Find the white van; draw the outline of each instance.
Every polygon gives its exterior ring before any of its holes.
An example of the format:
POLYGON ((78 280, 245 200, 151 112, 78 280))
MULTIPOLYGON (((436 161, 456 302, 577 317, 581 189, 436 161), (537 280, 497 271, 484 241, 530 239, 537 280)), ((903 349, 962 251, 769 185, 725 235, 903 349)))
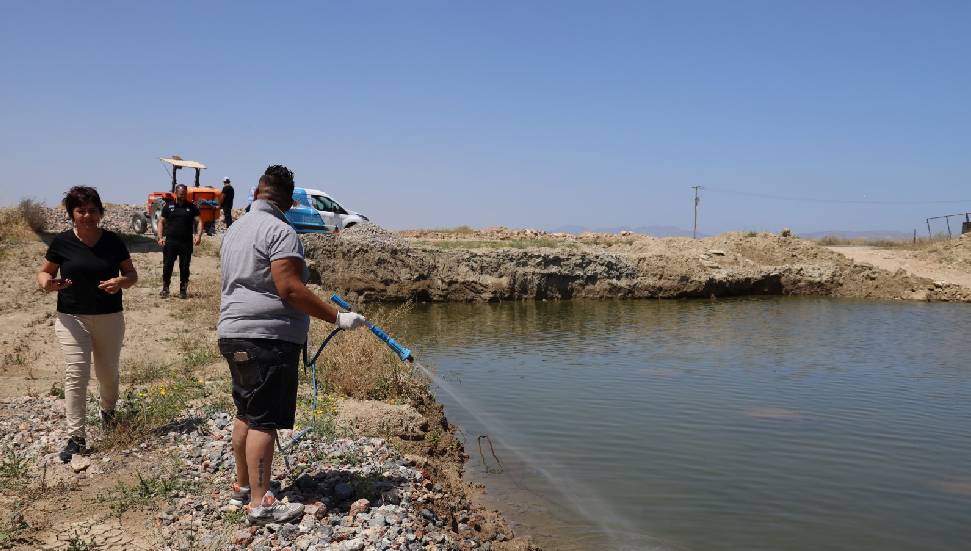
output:
POLYGON ((323 219, 325 225, 334 229, 345 229, 353 226, 359 223, 369 220, 366 216, 360 213, 347 210, 325 192, 315 189, 305 188, 314 209, 318 211, 323 219))

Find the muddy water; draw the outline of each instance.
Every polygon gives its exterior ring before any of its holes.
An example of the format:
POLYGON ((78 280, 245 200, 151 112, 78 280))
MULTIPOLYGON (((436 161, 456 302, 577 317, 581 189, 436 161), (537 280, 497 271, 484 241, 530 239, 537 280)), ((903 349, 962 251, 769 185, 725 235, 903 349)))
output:
POLYGON ((827 299, 764 298, 714 301, 624 301, 420 306, 413 312, 405 338, 445 380, 438 393, 451 421, 463 426, 470 455, 467 474, 486 485, 488 501, 551 549, 792 550, 967 550, 971 534, 971 311, 968 305, 863 302, 827 299), (493 454, 479 434, 488 434, 496 448, 493 454))

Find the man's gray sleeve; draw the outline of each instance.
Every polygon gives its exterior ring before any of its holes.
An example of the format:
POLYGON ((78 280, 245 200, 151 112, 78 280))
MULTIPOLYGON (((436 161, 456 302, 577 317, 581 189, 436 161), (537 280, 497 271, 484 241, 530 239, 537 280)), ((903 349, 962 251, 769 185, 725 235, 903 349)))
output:
POLYGON ((304 258, 302 243, 296 233, 292 228, 286 227, 276 231, 270 236, 268 244, 268 257, 271 262, 278 259, 294 257, 302 259, 304 258))

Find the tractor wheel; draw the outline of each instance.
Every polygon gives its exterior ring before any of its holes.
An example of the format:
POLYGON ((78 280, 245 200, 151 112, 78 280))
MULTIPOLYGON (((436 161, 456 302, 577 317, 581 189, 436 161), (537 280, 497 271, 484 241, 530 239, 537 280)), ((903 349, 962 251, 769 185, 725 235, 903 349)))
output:
POLYGON ((168 203, 165 200, 160 198, 155 201, 152 206, 151 211, 151 224, 153 232, 158 237, 158 229, 162 211, 168 203))
POLYGON ((148 227, 148 219, 143 213, 137 213, 132 215, 130 222, 130 226, 132 231, 137 234, 143 234, 147 231, 148 227))

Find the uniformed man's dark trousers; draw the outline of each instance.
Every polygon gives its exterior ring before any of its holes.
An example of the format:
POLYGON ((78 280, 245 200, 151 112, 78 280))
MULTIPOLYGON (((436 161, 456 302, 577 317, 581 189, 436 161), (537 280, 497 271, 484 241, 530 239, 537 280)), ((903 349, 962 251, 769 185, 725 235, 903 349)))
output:
POLYGON ((190 240, 185 241, 167 238, 163 247, 163 273, 162 275, 163 287, 167 289, 169 287, 175 261, 178 256, 179 261, 180 283, 184 287, 189 280, 191 256, 193 251, 193 242, 190 240))

